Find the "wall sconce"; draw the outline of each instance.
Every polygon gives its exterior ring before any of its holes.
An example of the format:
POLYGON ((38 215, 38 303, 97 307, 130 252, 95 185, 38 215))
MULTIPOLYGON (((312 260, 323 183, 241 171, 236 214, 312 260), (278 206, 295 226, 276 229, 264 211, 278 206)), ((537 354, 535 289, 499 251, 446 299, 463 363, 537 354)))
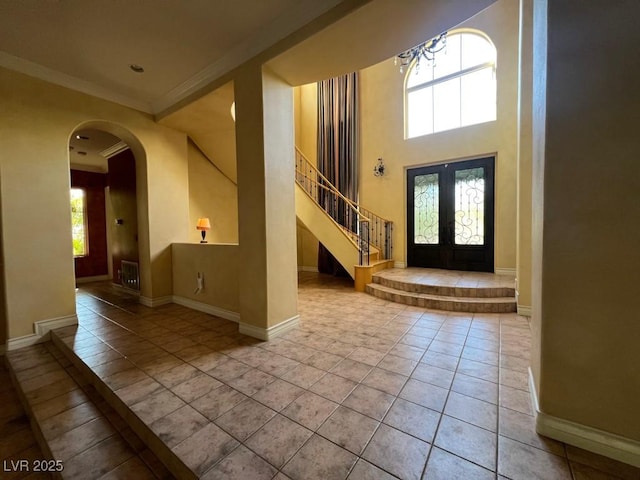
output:
POLYGON ((378 177, 383 176, 385 172, 385 167, 382 158, 378 158, 378 162, 374 167, 374 175, 378 177))
POLYGON ((202 241, 201 239, 200 243, 208 243, 205 239, 207 230, 211 229, 210 221, 209 218, 199 218, 197 222, 196 229, 201 231, 202 241))

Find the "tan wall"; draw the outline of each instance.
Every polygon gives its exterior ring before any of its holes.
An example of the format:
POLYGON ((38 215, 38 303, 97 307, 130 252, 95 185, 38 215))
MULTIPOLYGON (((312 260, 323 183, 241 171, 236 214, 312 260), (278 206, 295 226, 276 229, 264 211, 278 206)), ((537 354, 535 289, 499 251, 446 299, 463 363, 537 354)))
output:
POLYGON ((638 287, 640 283, 640 228, 636 220, 640 217, 638 161, 640 154, 637 107, 640 103, 640 63, 629 60, 637 57, 637 19, 640 15, 640 2, 621 2, 613 9, 599 1, 583 1, 577 10, 570 3, 560 0, 534 2, 535 60, 534 109, 534 204, 543 214, 534 213, 534 273, 541 278, 541 288, 534 290, 534 332, 534 371, 541 410, 550 415, 640 441, 640 418, 638 414, 640 349, 640 323, 638 319, 638 287), (598 31, 598 42, 585 41, 588 32, 598 31), (544 30, 545 3, 548 3, 548 37, 544 30), (546 69, 544 63, 545 39, 549 38, 546 69))
POLYGON ((293 88, 265 67, 262 74, 263 82, 264 151, 266 198, 267 279, 269 302, 269 311, 268 326, 272 326, 297 315, 296 225, 295 214, 294 183, 293 179, 295 171, 294 140, 293 88))
POLYGON ((236 137, 237 141, 239 234, 241 260, 239 265, 240 297, 240 313, 242 322, 260 329, 265 329, 297 315, 297 292, 294 181, 294 109, 292 88, 267 70, 255 65, 246 65, 234 80, 236 101, 236 137))
MULTIPOLYGON (((498 49, 498 65, 497 69, 498 97, 497 121, 408 140, 404 140, 403 79, 392 59, 361 71, 361 175, 360 196, 361 204, 382 216, 394 220, 394 260, 404 263, 406 258, 405 221, 405 168, 496 153, 496 241, 495 264, 497 268, 516 268, 516 261, 517 117, 518 47, 518 3, 510 0, 501 0, 461 26, 481 30, 488 34, 498 49), (383 158, 387 169, 384 177, 375 177, 372 172, 379 156, 383 158)), ((316 84, 299 87, 299 128, 298 147, 312 160, 316 158, 317 125, 316 84)))
POLYGON ((317 120, 318 116, 317 95, 317 83, 311 83, 295 88, 296 96, 296 146, 311 163, 317 165, 317 120))
POLYGON ((173 270, 173 295, 207 304, 234 313, 239 312, 238 279, 239 245, 206 244, 208 245, 173 243, 172 248, 173 270), (196 294, 198 272, 204 275, 204 289, 196 294))
POLYGON ((325 18, 333 23, 315 34, 301 41, 288 50, 268 62, 269 67, 291 85, 297 86, 353 72, 377 63, 440 33, 469 18, 495 2, 495 0, 431 0, 425 1, 367 0, 361 1, 344 1, 325 18), (364 4, 341 18, 331 16, 343 7, 349 8, 359 3, 364 4))
POLYGON ((302 224, 298 221, 296 231, 297 243, 298 267, 304 267, 305 270, 317 270, 318 264, 318 252, 319 246, 318 239, 302 224))
MULTIPOLYGON (((7 323, 6 308, 5 285, 4 249, 3 246, 2 223, 2 200, 1 189, 0 192, 0 352, 7 342, 7 323)), ((0 175, 0 186, 2 183, 0 175)))
POLYGON ((533 0, 520 0, 520 69, 518 107, 518 171, 517 210, 518 214, 517 235, 517 279, 518 309, 531 309, 531 279, 532 275, 531 230, 532 200, 532 94, 533 69, 532 58, 533 51, 532 38, 533 0))
MULTIPOLYGON (((299 223, 306 227, 311 235, 319 241, 326 247, 349 275, 355 279, 355 265, 359 265, 359 251, 357 245, 325 210, 319 206, 303 188, 296 184, 295 192, 296 212, 299 223)), ((313 248, 309 247, 307 252, 302 253, 306 255, 312 255, 313 248)), ((316 267, 318 256, 316 248, 316 267)))
MULTIPOLYGON (((317 165, 317 83, 312 83, 294 88, 295 135, 295 145, 312 164, 317 165)), ((298 267, 317 268, 317 262, 319 245, 317 240, 304 226, 297 225, 298 267)))
POLYGON ((201 233, 195 228, 198 218, 207 217, 211 220, 211 229, 206 233, 206 238, 209 243, 238 243, 238 215, 237 186, 209 161, 192 142, 189 142, 188 151, 189 177, 189 241, 196 243, 201 241, 201 233))
POLYGON ((172 293, 170 243, 177 241, 186 241, 188 237, 188 193, 186 135, 158 125, 149 116, 121 106, 0 68, 0 96, 3 100, 3 114, 0 118, 0 143, 4 147, 1 159, 2 177, 1 181, 3 237, 8 326, 8 338, 14 338, 33 333, 33 322, 72 315, 75 311, 74 279, 69 202, 69 166, 68 143, 71 133, 81 126, 102 128, 118 136, 131 146, 137 161, 138 196, 148 201, 139 203, 142 294, 148 297, 164 296, 172 293))

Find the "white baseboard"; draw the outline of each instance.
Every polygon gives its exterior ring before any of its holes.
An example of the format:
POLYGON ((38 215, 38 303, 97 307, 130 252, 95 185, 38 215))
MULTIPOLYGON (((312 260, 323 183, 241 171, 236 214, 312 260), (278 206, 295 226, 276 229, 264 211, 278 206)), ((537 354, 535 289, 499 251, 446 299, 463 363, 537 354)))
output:
POLYGON ((141 292, 138 290, 133 290, 135 289, 128 288, 120 284, 113 282, 112 281, 111 286, 114 288, 126 293, 136 296, 141 296, 141 292))
POLYGON ((308 266, 298 266, 298 271, 311 272, 318 273, 318 267, 308 266))
POLYGON ((223 318, 239 323, 240 321, 240 315, 236 312, 227 310, 201 302, 196 301, 185 297, 174 295, 172 298, 173 302, 180 305, 199 311, 223 318))
POLYGON ((276 325, 266 329, 240 322, 239 325, 239 333, 243 334, 266 341, 270 340, 279 336, 298 326, 299 325, 300 315, 296 315, 276 325))
POLYGON ((516 276, 516 268, 500 268, 496 267, 494 271, 495 275, 503 275, 516 276))
POLYGON ((623 462, 640 468, 640 442, 608 432, 585 425, 549 415, 540 410, 532 372, 529 367, 529 387, 534 414, 536 418, 536 431, 541 435, 623 462))
POLYGON ((522 316, 531 317, 532 315, 532 307, 530 306, 521 305, 517 305, 517 314, 522 316))
POLYGON ((34 345, 48 340, 49 335, 42 336, 34 334, 8 339, 6 347, 7 351, 11 351, 34 345))
POLYGON ((6 346, 6 351, 10 351, 19 349, 49 340, 49 331, 56 328, 60 328, 66 326, 79 324, 76 314, 67 316, 48 319, 34 322, 34 329, 35 333, 19 337, 8 339, 6 346))
POLYGON ((42 336, 47 334, 50 330, 67 326, 74 325, 78 325, 78 319, 76 314, 72 315, 45 320, 35 322, 34 324, 35 334, 42 336))
POLYGON ((99 275, 99 276, 77 277, 76 278, 76 284, 81 284, 100 281, 106 281, 111 279, 111 276, 107 275, 99 275))
POLYGON ((402 269, 406 268, 406 263, 404 262, 394 262, 394 267, 392 268, 397 268, 402 269))
POLYGON ((141 295, 139 298, 139 302, 143 305, 151 308, 172 303, 173 301, 173 296, 169 295, 165 296, 152 298, 146 297, 141 295))

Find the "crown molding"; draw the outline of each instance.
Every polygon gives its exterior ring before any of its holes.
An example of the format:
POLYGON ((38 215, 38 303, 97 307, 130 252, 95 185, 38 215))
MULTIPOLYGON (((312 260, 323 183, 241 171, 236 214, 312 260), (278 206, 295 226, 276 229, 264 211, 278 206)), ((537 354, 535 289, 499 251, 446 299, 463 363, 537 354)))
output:
POLYGON ((295 7, 289 9, 283 14, 229 51, 222 57, 150 103, 139 100, 98 85, 27 60, 0 51, 0 66, 67 88, 125 106, 152 115, 157 115, 168 110, 182 100, 200 92, 217 79, 228 73, 262 52, 272 47, 314 20, 337 6, 345 0, 308 0, 297 2, 295 7))
POLYGON ((108 159, 130 148, 128 145, 122 141, 121 141, 107 148, 98 154, 108 159))
POLYGON ((0 51, 0 66, 51 83, 112 102, 149 114, 153 113, 149 104, 112 91, 93 83, 57 71, 30 61, 11 55, 5 52, 0 51))

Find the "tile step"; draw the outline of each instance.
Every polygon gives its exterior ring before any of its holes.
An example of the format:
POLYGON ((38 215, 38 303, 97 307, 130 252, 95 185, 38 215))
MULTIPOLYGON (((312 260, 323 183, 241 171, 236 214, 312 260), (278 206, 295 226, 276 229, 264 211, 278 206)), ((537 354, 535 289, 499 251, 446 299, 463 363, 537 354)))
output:
POLYGON ((452 297, 489 298, 494 298, 515 297, 515 288, 505 287, 464 287, 437 285, 433 285, 421 283, 416 283, 389 278, 383 275, 373 274, 373 282, 382 286, 411 293, 435 295, 439 296, 452 297))
POLYGON ((51 460, 60 460, 63 471, 54 473, 54 478, 89 480, 103 478, 106 474, 109 478, 168 479, 174 478, 159 460, 146 446, 117 412, 108 405, 77 369, 50 340, 49 341, 9 352, 6 357, 10 376, 30 421, 32 429, 44 456, 51 460))
MULTIPOLYGON (((169 390, 157 382, 149 375, 108 343, 79 325, 51 330, 52 342, 81 373, 111 408, 117 412, 147 447, 159 460, 170 474, 170 478, 197 479, 200 475, 189 467, 186 460, 172 450, 151 427, 152 422, 142 413, 134 411, 134 405, 142 398, 146 398, 156 394, 160 395, 164 393, 169 403, 174 396, 169 390), (105 381, 106 376, 113 379, 120 374, 136 380, 125 381, 119 380, 105 381), (132 392, 131 386, 139 387, 139 391, 132 392)), ((121 330, 123 334, 136 335, 125 328, 113 322, 113 330, 121 330)), ((159 409, 163 405, 154 405, 159 409)))
POLYGON ((425 308, 450 311, 477 313, 507 313, 516 312, 517 308, 515 297, 473 297, 451 296, 422 293, 415 293, 389 287, 376 283, 371 283, 366 286, 366 292, 378 298, 398 303, 425 308))

